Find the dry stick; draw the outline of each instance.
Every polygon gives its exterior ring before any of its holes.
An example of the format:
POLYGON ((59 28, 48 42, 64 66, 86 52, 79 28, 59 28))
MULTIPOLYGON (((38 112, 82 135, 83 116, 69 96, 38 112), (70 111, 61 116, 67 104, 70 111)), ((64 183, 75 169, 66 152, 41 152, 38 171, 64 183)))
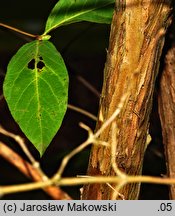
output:
POLYGON ((29 159, 31 162, 34 168, 36 168, 42 177, 43 181, 46 181, 48 178, 44 173, 40 167, 40 165, 38 161, 37 162, 27 148, 25 144, 23 139, 21 137, 10 132, 9 132, 0 126, 0 133, 12 138, 17 142, 23 151, 29 159))
MULTIPOLYGON (((42 177, 34 167, 26 161, 20 157, 20 156, 7 146, 4 143, 0 142, 0 156, 7 160, 10 163, 20 170, 25 176, 32 179, 37 182, 42 181, 42 177)), ((49 186, 42 189, 51 197, 56 200, 68 199, 70 200, 71 198, 64 192, 59 188, 54 186, 49 186)))

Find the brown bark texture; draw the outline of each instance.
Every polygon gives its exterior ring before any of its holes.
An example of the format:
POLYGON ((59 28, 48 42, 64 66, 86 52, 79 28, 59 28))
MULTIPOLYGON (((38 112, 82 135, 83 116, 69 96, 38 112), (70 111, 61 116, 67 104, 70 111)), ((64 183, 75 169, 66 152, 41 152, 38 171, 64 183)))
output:
MULTIPOLYGON (((159 98, 158 103, 159 101, 159 112, 162 128, 162 133, 164 146, 167 165, 168 176, 172 178, 175 178, 175 155, 174 157, 175 149, 175 43, 168 51, 165 60, 165 65, 162 76, 161 77, 160 85, 159 98)), ((170 186, 170 195, 171 199, 175 200, 175 185, 170 186)))
MULTIPOLYGON (((152 105, 152 99, 155 81, 159 65, 159 61, 164 41, 164 35, 169 24, 170 4, 170 0, 116 0, 116 3, 113 17, 106 63, 104 71, 104 78, 98 118, 96 130, 100 128, 101 124, 107 120, 114 112, 120 102, 123 95, 127 95, 126 99, 119 115, 115 120, 117 124, 116 143, 117 141, 116 158, 116 163, 120 169, 129 175, 137 175, 141 174, 143 158, 146 146, 146 141, 149 125, 149 118, 152 105)), ((110 147, 98 146, 93 146, 91 153, 87 175, 90 176, 97 176, 99 175, 112 176, 116 175, 111 166, 111 152, 110 147)), ((83 190, 82 199, 106 199, 110 200, 114 191, 110 188, 108 184, 94 184, 92 185, 85 185, 83 190)), ((137 199, 139 192, 139 184, 131 184, 123 187, 119 192, 127 199, 137 199)), ((111 130, 111 125, 99 136, 100 140, 108 142, 111 146, 112 141, 111 130)), ((111 185, 115 188, 116 185, 111 185)))

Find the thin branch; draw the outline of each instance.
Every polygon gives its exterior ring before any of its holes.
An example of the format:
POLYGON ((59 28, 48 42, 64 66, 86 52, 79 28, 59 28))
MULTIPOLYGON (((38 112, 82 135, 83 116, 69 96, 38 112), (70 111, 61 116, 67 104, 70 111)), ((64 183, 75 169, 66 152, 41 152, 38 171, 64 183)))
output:
MULTIPOLYGON (((81 151, 91 143, 98 141, 96 140, 94 135, 90 129, 90 128, 84 125, 80 125, 85 129, 88 130, 89 134, 88 138, 83 144, 79 146, 75 149, 63 159, 62 163, 57 173, 50 179, 48 179, 44 182, 26 184, 10 186, 4 186, 0 187, 0 194, 5 194, 23 191, 33 190, 35 189, 44 188, 48 186, 54 185, 56 184, 60 186, 66 186, 84 184, 105 183, 109 183, 107 184, 113 183, 119 185, 116 189, 116 195, 114 192, 114 196, 118 195, 117 191, 125 184, 132 183, 138 183, 142 182, 146 183, 163 184, 175 184, 175 179, 163 178, 154 177, 146 176, 130 176, 126 175, 124 180, 121 176, 108 176, 110 177, 99 176, 83 178, 60 178, 63 171, 64 171, 65 167, 69 161, 73 156, 81 151)), ((118 171, 116 172, 120 174, 118 171)), ((109 122, 112 120, 108 121, 109 122)), ((106 127, 108 126, 107 124, 106 127)))
POLYGON ((86 141, 76 148, 63 158, 61 165, 57 172, 54 176, 53 178, 57 180, 60 179, 61 176, 64 170, 71 158, 75 155, 80 152, 90 144, 89 140, 86 141))
POLYGON ((110 125, 119 114, 127 97, 129 95, 125 94, 124 94, 120 100, 120 101, 117 108, 116 109, 109 119, 106 120, 101 127, 94 135, 95 138, 99 138, 97 137, 110 125))
MULTIPOLYGON (((81 144, 81 145, 76 148, 63 158, 62 162, 60 166, 60 167, 57 172, 54 176, 53 178, 57 180, 60 179, 61 176, 65 168, 69 161, 72 157, 80 152, 89 145, 93 143, 94 144, 98 144, 102 143, 97 139, 100 134, 107 128, 117 116, 120 112, 122 108, 124 102, 127 96, 126 93, 121 99, 119 104, 116 110, 110 118, 105 122, 104 123, 98 131, 94 134, 93 133, 91 129, 87 126, 81 123, 80 126, 86 130, 87 130, 89 135, 88 136, 87 140, 81 144)), ((106 143, 105 144, 106 146, 106 143)))
MULTIPOLYGON (((66 156, 64 157, 60 167, 57 172, 53 177, 52 180, 53 178, 52 182, 50 182, 51 180, 46 178, 45 181, 46 185, 49 184, 49 185, 52 184, 59 182, 61 180, 60 178, 66 166, 71 158, 75 155, 80 152, 85 148, 92 143, 97 144, 101 143, 100 142, 97 138, 100 134, 116 117, 119 114, 123 104, 126 97, 126 95, 125 95, 121 98, 121 102, 120 102, 118 107, 111 117, 106 121, 98 131, 94 134, 93 133, 90 128, 82 124, 81 125, 84 129, 88 130, 89 135, 87 140, 81 144, 81 145, 76 148, 66 156)), ((4 133, 3 134, 8 136, 11 137, 17 141, 23 150, 30 159, 33 164, 37 164, 36 163, 35 159, 31 156, 23 141, 21 137, 15 135, 5 130, 1 127, 0 128, 0 133, 4 133)), ((44 187, 43 181, 40 186, 39 185, 35 183, 34 190, 36 186, 37 187, 44 187)), ((32 190, 31 184, 29 184, 28 189, 31 190, 32 190)), ((12 192, 13 191, 15 190, 14 187, 11 187, 12 192)), ((20 190, 24 190, 24 188, 22 187, 18 189, 20 190)), ((2 190, 2 194, 3 192, 3 188, 1 188, 0 194, 2 190)), ((104 143, 105 145, 107 144, 105 143, 104 143)))
POLYGON ((116 122, 113 122, 112 125, 112 136, 111 151, 111 162, 113 169, 116 174, 117 175, 122 179, 125 181, 126 178, 126 174, 119 169, 116 163, 116 159, 117 155, 116 151, 117 147, 117 126, 116 122))
POLYGON ((68 104, 68 108, 82 114, 90 118, 95 121, 97 121, 97 117, 94 115, 85 110, 70 104, 68 104))
POLYGON ((119 192, 120 190, 123 186, 123 184, 117 184, 114 188, 111 184, 107 183, 106 183, 113 191, 113 192, 111 200, 116 200, 118 196, 123 200, 125 200, 124 195, 119 192))
POLYGON ((89 127, 82 123, 80 123, 80 126, 86 130, 88 131, 88 136, 87 140, 80 145, 74 149, 67 155, 64 157, 60 166, 60 167, 54 176, 53 179, 57 179, 56 180, 60 179, 61 176, 64 170, 71 158, 80 152, 88 146, 93 143, 94 144, 107 146, 108 144, 106 142, 98 140, 94 137, 94 135, 92 131, 89 127))
POLYGON ((53 182, 50 180, 45 181, 47 182, 40 181, 42 182, 33 183, 23 184, 17 185, 5 186, 1 186, 0 189, 0 196, 7 195, 5 194, 17 193, 26 191, 30 191, 32 190, 44 188, 49 186, 53 185, 53 182))
MULTIPOLYGON (((107 182, 110 183, 114 183, 118 184, 121 182, 121 178, 120 178, 116 176, 107 176, 109 177, 103 176, 95 176, 97 177, 77 178, 62 178, 58 180, 51 178, 53 179, 49 179, 45 182, 41 182, 24 184, 8 186, 1 186, 0 189, 0 194, 3 195, 11 193, 26 191, 28 191, 42 188, 56 184, 60 186, 72 186, 84 184, 95 184, 93 183, 99 184, 97 183, 102 184, 107 182)), ((170 178, 151 177, 149 176, 127 176, 127 181, 126 179, 127 184, 130 183, 143 183, 162 184, 167 185, 171 184, 175 184, 175 178, 170 179, 170 178)))
MULTIPOLYGON (((108 183, 106 183, 115 192, 115 194, 118 194, 114 196, 116 198, 116 196, 120 196, 122 200, 124 200, 124 196, 121 193, 118 192, 119 190, 117 190, 118 188, 114 188, 111 184, 108 183)), ((92 177, 93 178, 94 176, 87 176, 87 175, 77 175, 77 177, 81 177, 81 178, 89 178, 89 177, 92 177)), ((117 185, 118 186, 119 184, 117 185)), ((80 190, 82 190, 80 189, 80 190)), ((83 188, 82 188, 83 189, 83 188)), ((82 192, 82 191, 81 191, 82 192)), ((113 199, 112 199, 113 200, 113 199)), ((115 200, 115 199, 114 199, 115 200)))
POLYGON ((112 129, 111 131, 112 135, 111 152, 111 164, 113 168, 113 169, 117 176, 121 178, 121 182, 119 184, 115 185, 115 187, 113 191, 111 199, 114 200, 116 200, 119 195, 122 199, 124 199, 124 195, 123 195, 119 192, 123 187, 126 183, 126 181, 127 175, 119 169, 116 163, 116 159, 117 155, 116 151, 117 147, 117 136, 118 130, 117 125, 115 121, 113 121, 112 124, 112 129))
POLYGON ((53 179, 57 179, 56 180, 60 179, 61 176, 65 168, 69 161, 72 157, 80 152, 94 141, 93 137, 93 133, 90 128, 89 128, 85 126, 84 125, 84 129, 88 130, 88 135, 89 133, 88 139, 79 146, 74 149, 69 154, 64 157, 60 166, 60 167, 54 176, 53 179))
POLYGON ((96 96, 99 98, 100 98, 100 94, 98 90, 96 88, 95 89, 93 85, 86 80, 81 76, 79 76, 81 75, 77 76, 77 79, 89 90, 96 96))
MULTIPOLYGON (((7 146, 1 142, 0 143, 0 156, 4 158, 5 159, 19 170, 27 177, 37 182, 42 181, 42 177, 38 172, 33 166, 23 159, 20 156, 7 146)), ((54 186, 49 186, 42 189, 51 197, 56 200, 69 199, 71 199, 68 195, 59 188, 54 186)))
POLYGON ((6 130, 1 126, 0 127, 0 133, 6 136, 13 138, 19 145, 23 151, 29 159, 31 162, 34 168, 35 167, 41 175, 44 181, 48 179, 48 178, 41 169, 40 166, 39 161, 38 163, 27 148, 25 144, 23 139, 19 136, 12 133, 6 130))
POLYGON ((3 23, 0 23, 0 26, 5 27, 3 28, 9 29, 18 33, 25 35, 29 37, 36 38, 38 38, 38 35, 35 35, 24 31, 16 28, 3 23))

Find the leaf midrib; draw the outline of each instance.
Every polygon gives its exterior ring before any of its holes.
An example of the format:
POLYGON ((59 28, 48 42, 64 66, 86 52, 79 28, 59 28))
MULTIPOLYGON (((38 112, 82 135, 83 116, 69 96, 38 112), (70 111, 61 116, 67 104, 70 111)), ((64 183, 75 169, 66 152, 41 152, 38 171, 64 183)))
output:
POLYGON ((39 54, 38 56, 39 52, 39 41, 37 41, 36 46, 36 53, 34 59, 35 57, 35 66, 34 70, 35 74, 35 83, 36 93, 37 103, 38 107, 37 105, 38 113, 37 111, 38 115, 38 118, 41 135, 41 146, 42 148, 43 140, 43 134, 42 127, 41 118, 39 114, 41 110, 40 98, 38 84, 38 78, 37 63, 38 58, 39 54))

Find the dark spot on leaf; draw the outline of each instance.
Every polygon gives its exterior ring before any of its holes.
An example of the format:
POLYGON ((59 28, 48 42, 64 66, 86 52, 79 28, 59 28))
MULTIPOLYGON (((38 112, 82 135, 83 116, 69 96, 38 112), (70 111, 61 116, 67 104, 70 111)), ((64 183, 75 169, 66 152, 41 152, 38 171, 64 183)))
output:
POLYGON ((40 61, 37 63, 37 67, 39 71, 42 70, 45 65, 42 61, 40 61))
POLYGON ((33 70, 35 67, 35 59, 32 59, 28 64, 28 68, 33 70))
POLYGON ((40 55, 39 59, 42 61, 43 61, 43 59, 40 55))

